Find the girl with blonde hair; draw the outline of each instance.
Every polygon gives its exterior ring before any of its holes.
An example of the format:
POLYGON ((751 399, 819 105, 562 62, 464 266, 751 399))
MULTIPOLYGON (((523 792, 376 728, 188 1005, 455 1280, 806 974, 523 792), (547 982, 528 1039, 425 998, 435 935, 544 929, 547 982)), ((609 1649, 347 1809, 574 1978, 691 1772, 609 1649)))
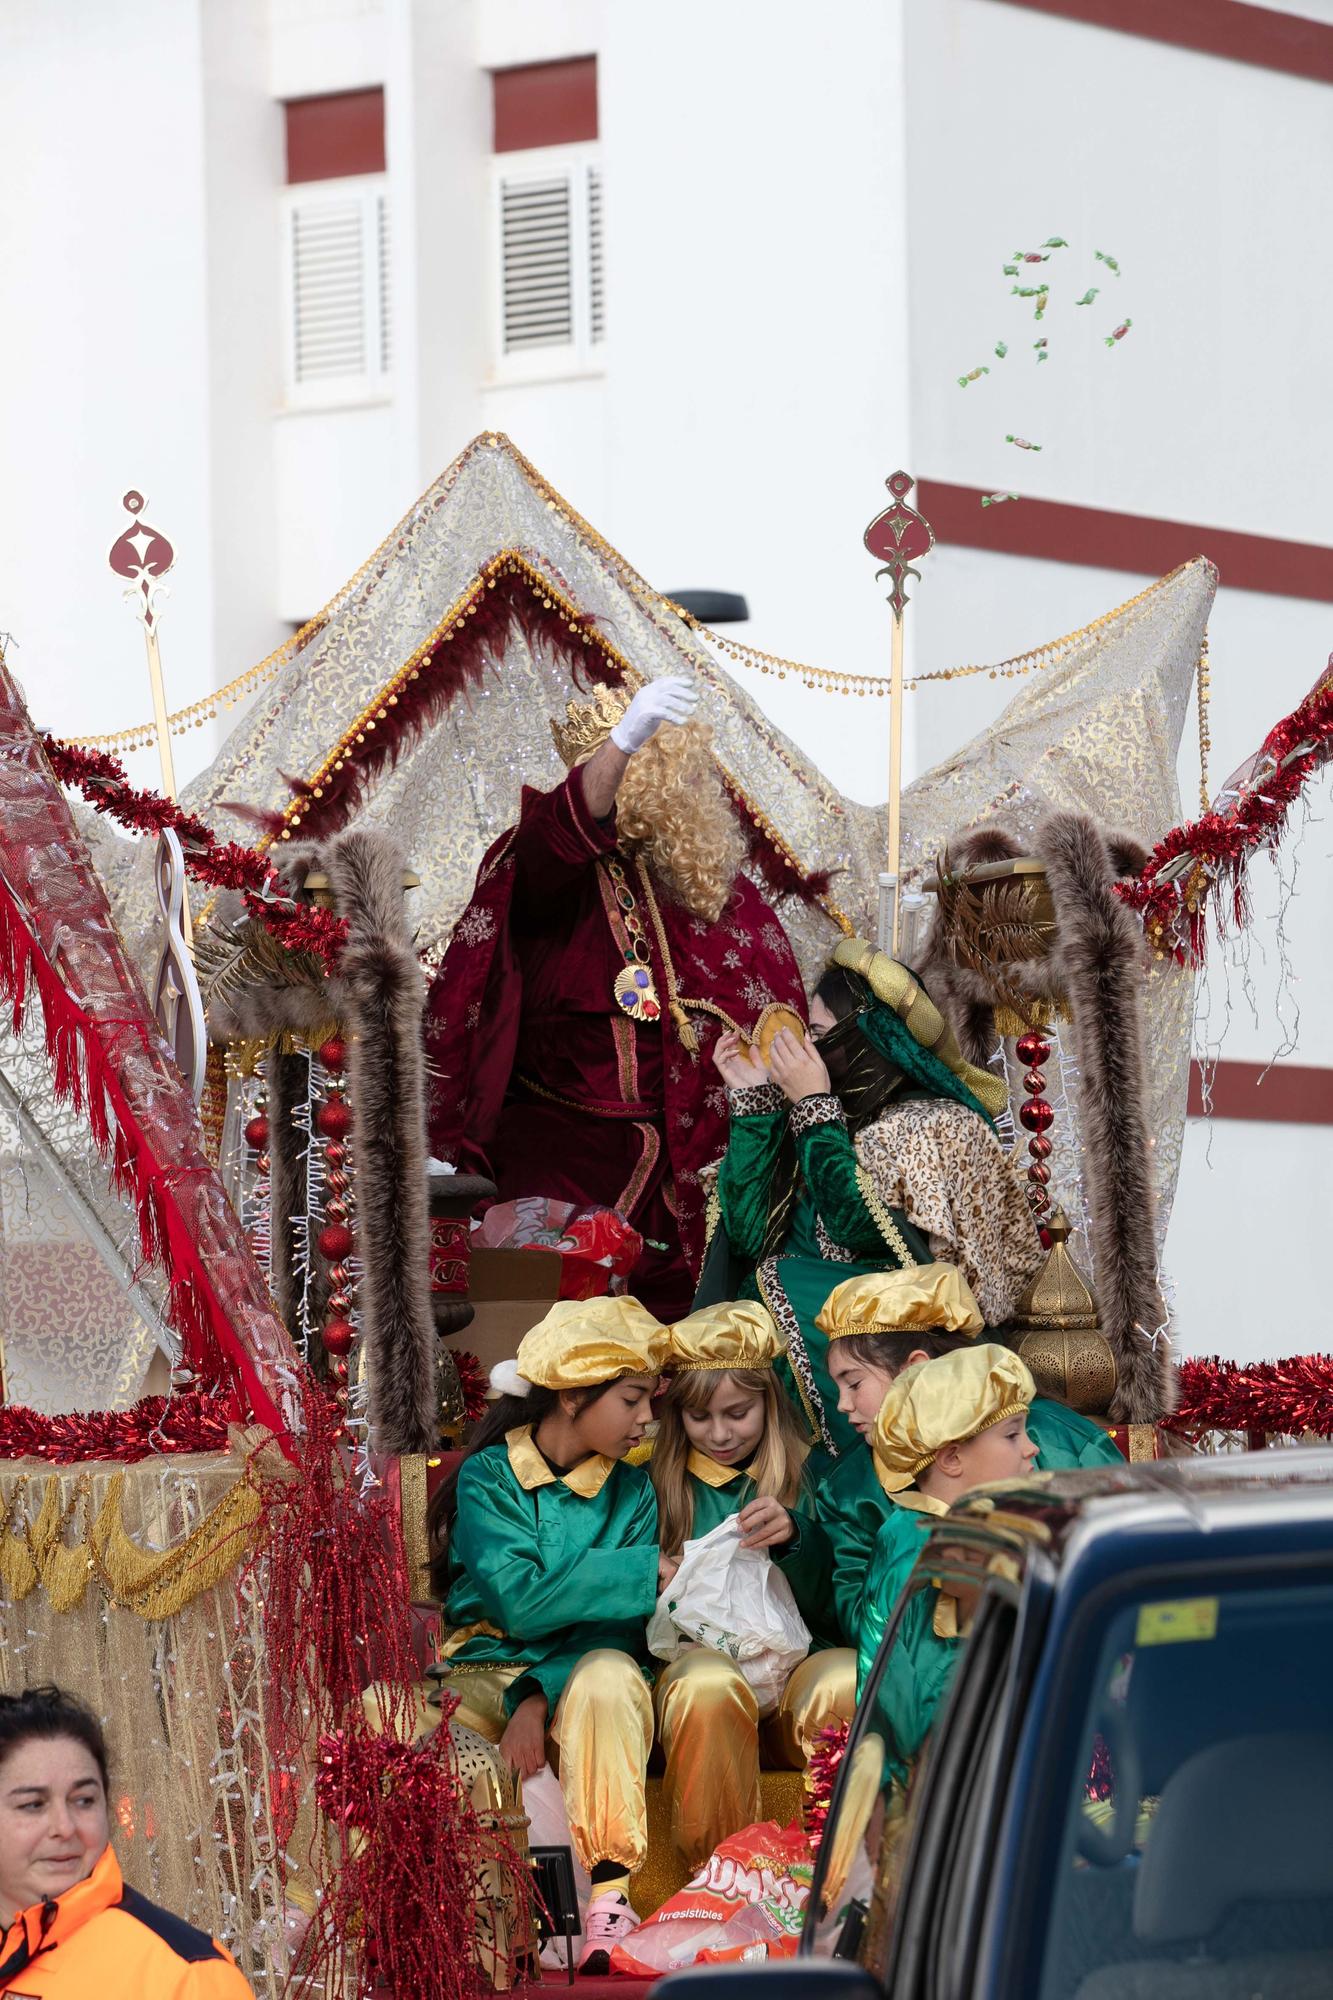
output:
POLYGON ((686 1862, 697 1866, 726 1836, 762 1818, 759 1783, 761 1741, 769 1762, 785 1768, 803 1769, 820 1729, 853 1713, 854 1653, 827 1647, 832 1628, 828 1541, 813 1514, 814 1454, 773 1369, 783 1344, 770 1314, 759 1304, 745 1301, 703 1309, 669 1329, 668 1380, 650 1465, 658 1502, 664 1583, 670 1584, 686 1541, 698 1539, 735 1515, 744 1547, 766 1550, 786 1578, 812 1638, 812 1652, 792 1672, 773 1715, 761 1723, 756 1695, 732 1658, 695 1646, 662 1669, 654 1700, 676 1842, 686 1862))

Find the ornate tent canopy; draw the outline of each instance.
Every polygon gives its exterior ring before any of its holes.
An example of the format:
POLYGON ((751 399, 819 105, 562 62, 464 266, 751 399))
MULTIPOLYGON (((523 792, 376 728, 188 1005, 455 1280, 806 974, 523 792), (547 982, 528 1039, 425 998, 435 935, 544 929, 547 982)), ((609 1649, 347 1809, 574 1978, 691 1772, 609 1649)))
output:
MULTIPOLYGON (((265 816, 273 840, 328 836, 354 816, 391 827, 422 878, 412 911, 422 952, 435 962, 468 898, 480 855, 516 815, 521 784, 555 783, 562 773, 548 727, 577 686, 688 671, 698 676, 722 771, 753 837, 752 866, 785 920, 809 979, 841 927, 873 929, 884 849, 884 811, 850 802, 768 718, 676 611, 542 477, 505 436, 487 433, 471 442, 325 609, 267 664, 268 687, 182 801, 224 831, 230 802, 265 816)), ((903 807, 904 868, 919 881, 949 838, 992 818, 1026 838, 1050 810, 1075 808, 1151 843, 1180 816, 1175 756, 1217 576, 1201 557, 1047 651, 1047 660, 994 723, 906 790, 903 807)), ((1183 1130, 1192 986, 1187 977, 1163 964, 1149 978, 1148 1021, 1163 1228, 1183 1130)), ((141 939, 149 917, 146 894, 122 884, 131 932, 141 939)))

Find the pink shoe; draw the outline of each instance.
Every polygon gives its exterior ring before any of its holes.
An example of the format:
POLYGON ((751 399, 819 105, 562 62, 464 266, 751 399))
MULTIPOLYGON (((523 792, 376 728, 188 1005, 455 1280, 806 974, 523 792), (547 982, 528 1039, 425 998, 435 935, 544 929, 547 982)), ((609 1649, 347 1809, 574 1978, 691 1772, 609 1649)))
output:
POLYGON ((615 1946, 638 1928, 640 1921, 625 1895, 618 1891, 608 1891, 594 1898, 588 1907, 584 1921, 584 1947, 578 1963, 578 1973, 593 1976, 606 1976, 610 1970, 610 1953, 615 1946))

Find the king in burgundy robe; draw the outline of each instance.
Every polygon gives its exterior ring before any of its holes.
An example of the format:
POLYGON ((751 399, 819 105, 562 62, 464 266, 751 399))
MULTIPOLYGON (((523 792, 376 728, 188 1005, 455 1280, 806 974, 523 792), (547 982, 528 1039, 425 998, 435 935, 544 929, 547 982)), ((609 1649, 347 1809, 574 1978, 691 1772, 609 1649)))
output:
MULTIPOLYGON (((502 1199, 539 1195, 616 1208, 644 1236, 645 1250, 628 1288, 661 1318, 688 1311, 705 1238, 701 1169, 724 1151, 728 1100, 710 1055, 727 1022, 707 1011, 687 1010, 699 1048, 688 1051, 668 1010, 668 983, 658 936, 636 871, 618 847, 615 814, 597 821, 585 801, 581 768, 577 766, 548 794, 525 788, 518 822, 490 848, 430 993, 426 1029, 432 1154, 494 1179, 502 1199), (627 962, 615 930, 616 890, 607 863, 621 860, 647 943, 660 1012, 656 1019, 631 1019, 612 991, 627 962)), ((807 1013, 799 970, 785 930, 748 878, 739 875, 720 919, 709 923, 656 889, 656 900, 680 998, 710 1004, 748 1032, 765 1006, 777 1002, 807 1013)))

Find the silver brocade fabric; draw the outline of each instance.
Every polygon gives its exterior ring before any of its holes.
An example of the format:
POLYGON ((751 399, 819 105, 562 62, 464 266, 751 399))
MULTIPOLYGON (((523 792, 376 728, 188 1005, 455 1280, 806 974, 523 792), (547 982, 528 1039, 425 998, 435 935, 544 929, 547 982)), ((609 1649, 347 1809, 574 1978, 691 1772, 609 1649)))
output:
MULTIPOLYGON (((847 800, 757 706, 699 639, 501 435, 484 434, 459 456, 340 595, 182 800, 224 835, 238 831, 222 801, 280 811, 291 797, 283 774, 313 776, 333 746, 499 551, 518 550, 604 628, 611 641, 646 679, 688 669, 698 674, 720 761, 756 810, 770 820, 804 872, 831 872, 830 904, 858 931, 874 934, 886 812, 847 800)), ((950 837, 991 817, 1027 836, 1050 809, 1074 807, 1153 842, 1180 818, 1175 762, 1189 691, 1217 579, 1201 559, 1103 622, 1024 687, 996 722, 904 793, 904 862, 911 886, 950 837)), ((548 729, 573 692, 564 668, 516 637, 479 688, 470 691, 376 783, 363 812, 371 823, 390 824, 423 880, 412 909, 423 954, 435 964, 470 893, 481 853, 516 816, 521 785, 550 786, 563 774, 548 729)), ((1161 1230, 1165 1231, 1183 1134, 1192 1005, 1191 979, 1159 964, 1147 980, 1147 1024, 1161 1230)), ((779 908, 808 980, 821 968, 837 929, 833 915, 787 899, 779 908)), ((113 886, 133 945, 142 949, 151 911, 146 875, 117 856, 113 886)), ((1083 1215, 1073 1131, 1057 1144, 1055 1190, 1083 1215)))

